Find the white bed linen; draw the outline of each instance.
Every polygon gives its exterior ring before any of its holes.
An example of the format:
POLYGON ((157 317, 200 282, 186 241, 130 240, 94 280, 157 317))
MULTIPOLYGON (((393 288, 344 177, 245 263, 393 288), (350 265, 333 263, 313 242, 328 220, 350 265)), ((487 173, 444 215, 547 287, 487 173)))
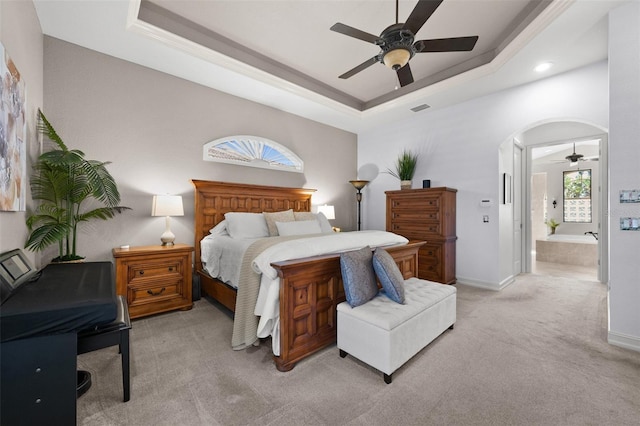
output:
MULTIPOLYGON (((269 247, 253 260, 252 267, 256 273, 261 273, 260 287, 254 314, 260 317, 257 334, 260 338, 272 337, 272 348, 274 355, 280 356, 279 300, 280 282, 277 272, 270 264, 274 262, 296 259, 315 255, 336 253, 358 249, 368 245, 373 248, 383 246, 405 244, 409 241, 405 237, 385 231, 369 230, 315 235, 282 242, 269 247)), ((234 239, 228 236, 208 235, 201 242, 201 259, 204 268, 211 276, 237 288, 240 270, 245 251, 257 239, 234 239)))
POLYGON ((205 270, 212 276, 237 289, 240 274, 240 270, 245 251, 257 239, 234 239, 227 235, 213 235, 209 234, 201 242, 201 261, 205 270))
POLYGON ((361 248, 366 246, 375 247, 401 244, 405 244, 409 241, 404 237, 388 232, 371 230, 373 231, 359 231, 317 235, 312 237, 298 239, 273 245, 264 251, 253 260, 252 265, 254 271, 261 273, 261 284, 254 314, 260 317, 257 335, 262 338, 272 336, 272 348, 274 355, 280 356, 279 300, 280 281, 275 270, 270 263, 323 254, 337 253, 361 248))

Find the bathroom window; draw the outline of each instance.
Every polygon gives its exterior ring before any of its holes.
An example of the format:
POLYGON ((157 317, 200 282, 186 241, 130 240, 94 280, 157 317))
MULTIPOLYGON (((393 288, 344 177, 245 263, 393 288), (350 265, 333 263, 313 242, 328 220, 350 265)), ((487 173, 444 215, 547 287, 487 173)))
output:
POLYGON ((592 223, 591 182, 591 169, 586 170, 568 171, 563 172, 563 190, 564 195, 563 216, 564 222, 583 223, 592 223))

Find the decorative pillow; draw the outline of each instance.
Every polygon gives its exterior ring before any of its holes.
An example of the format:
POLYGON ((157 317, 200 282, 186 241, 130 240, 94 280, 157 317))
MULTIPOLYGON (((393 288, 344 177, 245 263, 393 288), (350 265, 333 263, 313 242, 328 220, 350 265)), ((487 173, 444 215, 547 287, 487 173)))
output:
POLYGON ((320 228, 322 233, 329 233, 334 231, 328 220, 322 213, 316 214, 309 212, 294 212, 294 216, 296 221, 303 221, 316 220, 320 224, 320 228))
POLYGON ((279 235, 282 236, 307 235, 308 234, 320 234, 321 232, 320 226, 317 220, 306 221, 280 222, 275 222, 279 235))
POLYGON ((278 236, 279 234, 276 226, 276 222, 291 222, 296 221, 292 209, 289 210, 269 213, 270 212, 263 212, 267 225, 269 233, 269 236, 278 236))
POLYGON ((225 219, 227 222, 227 229, 231 237, 237 239, 242 239, 268 237, 269 233, 264 215, 260 213, 230 212, 225 214, 225 219))
POLYGON ((340 253, 340 261, 342 276, 346 299, 351 307, 359 306, 374 298, 378 292, 378 288, 375 275, 372 264, 372 252, 370 246, 358 250, 340 253))
POLYGON ((294 213, 294 217, 296 221, 300 221, 317 220, 315 214, 310 212, 299 212, 295 211, 294 213))
POLYGON ((373 268, 377 277, 386 293, 389 298, 397 303, 404 304, 405 300, 404 283, 404 278, 393 258, 386 250, 380 248, 376 248, 373 254, 373 268))
POLYGON ((209 231, 211 235, 216 235, 220 236, 229 235, 227 228, 227 224, 226 220, 222 220, 224 221, 219 222, 216 226, 209 231))

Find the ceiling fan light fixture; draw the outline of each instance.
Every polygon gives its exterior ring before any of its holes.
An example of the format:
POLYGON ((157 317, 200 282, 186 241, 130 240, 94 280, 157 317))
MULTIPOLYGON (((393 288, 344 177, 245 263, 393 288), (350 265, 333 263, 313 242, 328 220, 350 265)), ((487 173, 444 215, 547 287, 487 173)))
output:
POLYGON ((406 65, 411 57, 411 52, 403 48, 396 48, 385 53, 383 59, 383 63, 388 67, 394 70, 398 70, 406 65))

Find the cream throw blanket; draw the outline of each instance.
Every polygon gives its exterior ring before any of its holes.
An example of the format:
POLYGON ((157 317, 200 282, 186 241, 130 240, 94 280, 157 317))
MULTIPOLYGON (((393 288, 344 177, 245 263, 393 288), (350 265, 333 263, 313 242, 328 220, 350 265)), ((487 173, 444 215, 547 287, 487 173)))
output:
POLYGON ((258 318, 254 313, 260 285, 261 274, 252 268, 252 262, 258 255, 268 248, 272 246, 289 240, 303 238, 309 236, 296 236, 282 237, 271 237, 258 240, 250 245, 246 251, 242 260, 237 292, 233 326, 232 343, 233 350, 240 350, 250 346, 256 343, 258 339, 257 332, 258 322, 258 318))

